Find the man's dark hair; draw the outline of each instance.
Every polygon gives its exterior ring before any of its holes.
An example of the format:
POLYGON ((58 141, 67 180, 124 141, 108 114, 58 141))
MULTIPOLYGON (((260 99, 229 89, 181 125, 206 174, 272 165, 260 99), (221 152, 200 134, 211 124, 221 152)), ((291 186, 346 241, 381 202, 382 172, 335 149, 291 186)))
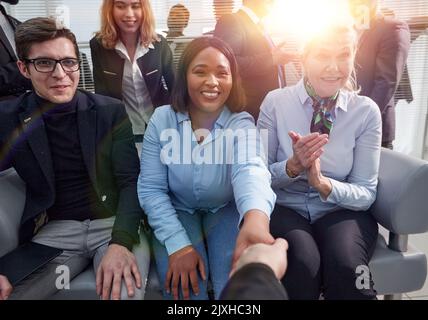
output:
POLYGON ((190 12, 189 11, 184 5, 180 4, 175 4, 177 5, 172 6, 169 12, 167 20, 167 25, 169 29, 183 29, 187 27, 189 20, 190 16, 190 12))
POLYGON ((18 57, 21 61, 27 59, 33 45, 39 43, 63 37, 71 41, 73 44, 77 59, 79 56, 79 51, 75 35, 68 29, 57 23, 55 19, 39 17, 30 19, 17 26, 15 34, 16 49, 18 57))
POLYGON ((172 92, 171 103, 174 110, 178 112, 185 112, 188 110, 190 99, 188 92, 187 77, 187 72, 191 63, 198 54, 203 50, 210 47, 217 49, 226 57, 230 65, 233 84, 232 88, 226 103, 227 106, 231 112, 239 112, 244 110, 245 106, 245 96, 243 90, 236 60, 232 50, 229 45, 220 39, 215 37, 199 37, 188 44, 181 57, 178 66, 176 81, 172 92))

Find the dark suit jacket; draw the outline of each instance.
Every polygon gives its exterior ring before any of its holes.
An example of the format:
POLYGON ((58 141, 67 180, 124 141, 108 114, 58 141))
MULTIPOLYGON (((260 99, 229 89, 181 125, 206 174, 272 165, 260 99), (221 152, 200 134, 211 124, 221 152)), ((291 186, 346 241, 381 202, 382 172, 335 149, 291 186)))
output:
MULTIPOLYGON (((139 238, 137 232, 142 215, 137 196, 136 185, 139 172, 139 161, 132 132, 131 124, 122 103, 115 99, 77 90, 78 100, 77 114, 78 124, 78 129, 83 157, 91 180, 97 195, 107 211, 116 216, 112 237, 113 242, 128 246, 137 243, 139 238), (124 241, 115 241, 120 238, 124 241)), ((55 196, 54 173, 48 139, 45 129, 44 122, 32 93, 27 93, 14 100, 0 102, 0 171, 12 166, 26 184, 26 201, 23 216, 21 221, 20 238, 21 243, 30 239, 35 233, 40 225, 41 217, 45 216, 44 212, 54 204, 55 196)))
MULTIPOLYGON (((0 101, 18 96, 26 91, 31 89, 31 81, 22 76, 16 64, 17 59, 13 50, 5 34, 0 29, 0 101)), ((7 19, 14 30, 19 23, 19 21, 10 16, 7 15, 4 8, 0 3, 0 11, 7 19)))
POLYGON ((253 263, 245 266, 238 270, 231 278, 222 292, 220 298, 222 300, 285 300, 289 298, 282 284, 276 277, 272 269, 265 264, 257 263, 253 263))
POLYGON ((240 73, 247 100, 247 106, 246 110, 257 120, 259 113, 261 103, 268 92, 279 87, 278 78, 278 68, 273 63, 271 52, 271 46, 260 29, 243 10, 237 12, 229 15, 225 15, 217 22, 214 33, 214 36, 221 38, 231 46, 233 50, 238 63, 240 73))
MULTIPOLYGON (((170 96, 174 83, 174 69, 172 53, 170 48, 165 38, 161 37, 161 41, 153 43, 155 49, 150 49, 144 56, 136 61, 141 71, 148 89, 154 107, 156 107, 170 103, 170 96)), ((124 65, 124 61, 116 51, 115 49, 105 49, 97 38, 93 37, 90 41, 91 54, 92 58, 95 89, 96 93, 113 97, 118 99, 122 99, 122 84, 124 65)))
POLYGON ((410 45, 410 32, 407 24, 389 17, 378 17, 371 21, 370 29, 364 31, 360 39, 355 62, 358 86, 361 86, 361 94, 369 97, 375 101, 378 105, 382 115, 383 128, 382 142, 394 141, 395 135, 395 110, 394 95, 396 91, 404 70, 410 45))

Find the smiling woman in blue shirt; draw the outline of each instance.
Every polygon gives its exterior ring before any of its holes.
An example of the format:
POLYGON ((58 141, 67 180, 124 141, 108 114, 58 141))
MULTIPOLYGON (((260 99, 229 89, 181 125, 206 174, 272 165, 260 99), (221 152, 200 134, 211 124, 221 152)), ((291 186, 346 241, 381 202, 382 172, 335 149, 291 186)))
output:
POLYGON ((253 243, 273 243, 274 239, 269 232, 269 218, 275 203, 275 194, 271 188, 271 177, 263 158, 260 137, 250 114, 243 112, 244 100, 235 59, 229 46, 217 38, 203 37, 191 42, 184 51, 179 66, 176 85, 172 94, 172 104, 156 109, 150 121, 144 138, 138 187, 139 200, 148 217, 149 223, 154 231, 153 244, 158 273, 163 284, 165 298, 208 299, 207 288, 207 278, 211 279, 215 298, 218 298, 227 281, 234 261, 238 259, 243 250, 253 243))
POLYGON ((258 129, 268 129, 268 161, 272 179, 272 186, 277 195, 276 206, 271 218, 270 229, 273 236, 285 238, 289 244, 289 266, 286 276, 282 279, 291 299, 318 299, 321 293, 328 299, 373 299, 377 297, 370 277, 359 286, 357 280, 361 266, 367 266, 373 252, 378 232, 377 224, 368 210, 376 197, 381 140, 381 117, 377 106, 371 99, 357 94, 352 77, 357 38, 351 24, 336 24, 330 26, 306 44, 302 57, 304 69, 304 78, 294 86, 271 91, 262 103, 258 129))

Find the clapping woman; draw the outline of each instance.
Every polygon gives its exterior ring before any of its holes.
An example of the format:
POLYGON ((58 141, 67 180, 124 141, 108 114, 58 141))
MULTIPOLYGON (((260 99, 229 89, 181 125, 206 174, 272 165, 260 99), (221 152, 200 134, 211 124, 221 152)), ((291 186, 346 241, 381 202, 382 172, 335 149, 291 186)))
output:
POLYGON ((374 249, 378 232, 377 224, 368 210, 376 198, 381 142, 381 118, 378 106, 369 98, 358 95, 353 81, 354 59, 357 48, 357 36, 351 24, 333 24, 306 44, 303 54, 304 77, 297 85, 269 92, 262 105, 257 128, 268 130, 268 148, 269 168, 272 175, 272 186, 277 195, 276 206, 269 226, 273 236, 285 238, 289 242, 288 259, 288 270, 283 282, 291 299, 318 299, 322 292, 326 299, 374 299, 376 295, 369 272, 368 264, 374 249), (364 271, 365 282, 357 280, 364 271))

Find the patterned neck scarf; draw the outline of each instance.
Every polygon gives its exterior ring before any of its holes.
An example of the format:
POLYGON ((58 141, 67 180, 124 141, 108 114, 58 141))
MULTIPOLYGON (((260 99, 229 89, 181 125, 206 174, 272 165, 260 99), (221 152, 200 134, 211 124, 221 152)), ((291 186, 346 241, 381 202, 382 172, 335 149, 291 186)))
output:
POLYGON ((322 98, 317 95, 314 89, 311 85, 307 79, 305 79, 304 83, 306 91, 312 100, 313 112, 313 118, 312 116, 310 131, 313 132, 318 132, 321 134, 325 134, 329 135, 333 127, 333 120, 331 115, 330 110, 335 106, 339 92, 332 96, 327 98, 322 98))

